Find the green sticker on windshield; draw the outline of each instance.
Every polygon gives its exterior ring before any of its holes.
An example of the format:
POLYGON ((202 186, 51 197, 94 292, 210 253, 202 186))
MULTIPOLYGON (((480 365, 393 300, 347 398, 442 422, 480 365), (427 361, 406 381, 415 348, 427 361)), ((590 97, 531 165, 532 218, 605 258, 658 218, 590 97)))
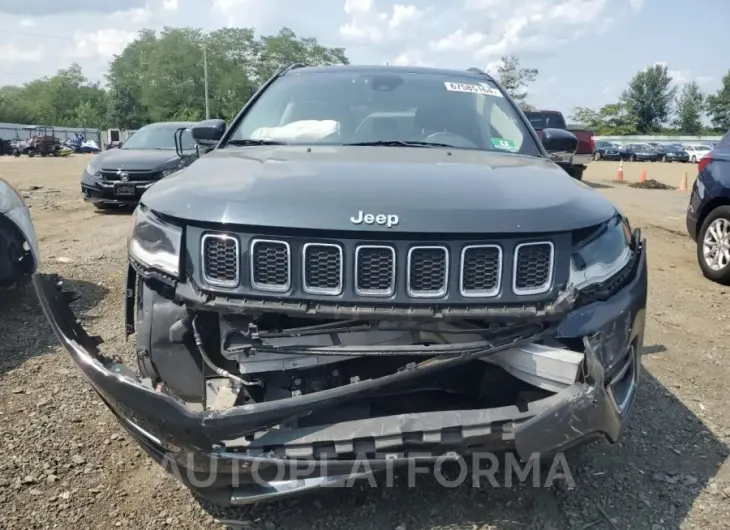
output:
POLYGON ((506 150, 511 151, 516 151, 517 149, 515 142, 509 139, 499 138, 491 138, 492 143, 494 148, 506 150))

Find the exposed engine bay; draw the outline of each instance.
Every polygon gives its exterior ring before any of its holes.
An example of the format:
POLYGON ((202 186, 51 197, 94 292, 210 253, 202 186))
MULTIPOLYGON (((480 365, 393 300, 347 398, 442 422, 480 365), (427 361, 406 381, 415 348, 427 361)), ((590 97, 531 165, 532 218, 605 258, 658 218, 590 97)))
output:
POLYGON ((421 376, 416 373, 407 383, 385 386, 366 399, 355 399, 322 409, 296 420, 290 427, 302 427, 408 413, 478 409, 512 405, 525 408, 530 401, 542 399, 575 383, 580 376, 584 356, 553 340, 525 341, 546 334, 550 324, 535 322, 490 323, 477 320, 451 322, 400 320, 328 320, 287 316, 279 313, 263 313, 256 315, 190 312, 181 324, 193 334, 194 347, 211 374, 206 380, 202 404, 203 409, 223 410, 242 405, 284 400, 414 369, 417 365, 436 364, 448 359, 459 359, 453 366, 421 376))

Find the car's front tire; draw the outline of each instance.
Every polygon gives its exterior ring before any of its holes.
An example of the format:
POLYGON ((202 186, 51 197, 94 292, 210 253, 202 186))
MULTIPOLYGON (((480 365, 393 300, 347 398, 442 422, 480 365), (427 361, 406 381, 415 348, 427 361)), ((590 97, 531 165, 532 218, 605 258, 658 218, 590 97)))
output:
POLYGON ((697 256, 700 267, 705 277, 715 282, 726 285, 730 285, 730 206, 725 205, 718 207, 711 211, 702 224, 697 239, 697 256))

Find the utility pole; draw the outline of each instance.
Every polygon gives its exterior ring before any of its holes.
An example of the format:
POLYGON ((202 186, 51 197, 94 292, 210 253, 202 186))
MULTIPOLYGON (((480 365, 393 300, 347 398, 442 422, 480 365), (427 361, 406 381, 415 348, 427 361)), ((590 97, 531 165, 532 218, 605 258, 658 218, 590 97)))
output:
POLYGON ((205 112, 206 120, 210 118, 209 109, 209 93, 208 76, 207 53, 207 49, 204 45, 203 49, 204 71, 204 76, 205 98, 205 112))

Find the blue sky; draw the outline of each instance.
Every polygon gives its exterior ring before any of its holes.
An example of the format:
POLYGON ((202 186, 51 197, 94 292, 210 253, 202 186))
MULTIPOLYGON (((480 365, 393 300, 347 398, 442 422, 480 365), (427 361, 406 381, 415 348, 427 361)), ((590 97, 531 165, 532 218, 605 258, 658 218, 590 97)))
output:
POLYGON ((541 108, 559 109, 569 115, 575 106, 596 107, 616 100, 632 76, 641 68, 659 62, 666 63, 678 85, 694 78, 706 92, 715 92, 730 64, 717 59, 730 45, 730 33, 725 26, 730 18, 730 0, 698 0, 691 2, 671 0, 396 0, 226 0, 0 0, 0 84, 19 84, 44 75, 49 75, 74 61, 80 63, 89 77, 100 79, 110 59, 141 29, 168 26, 196 26, 208 31, 224 26, 253 26, 266 35, 287 25, 300 36, 314 36, 324 45, 345 47, 352 63, 375 64, 405 64, 465 68, 472 66, 493 70, 503 54, 518 55, 523 65, 540 69, 539 79, 530 89, 529 102, 541 108))

